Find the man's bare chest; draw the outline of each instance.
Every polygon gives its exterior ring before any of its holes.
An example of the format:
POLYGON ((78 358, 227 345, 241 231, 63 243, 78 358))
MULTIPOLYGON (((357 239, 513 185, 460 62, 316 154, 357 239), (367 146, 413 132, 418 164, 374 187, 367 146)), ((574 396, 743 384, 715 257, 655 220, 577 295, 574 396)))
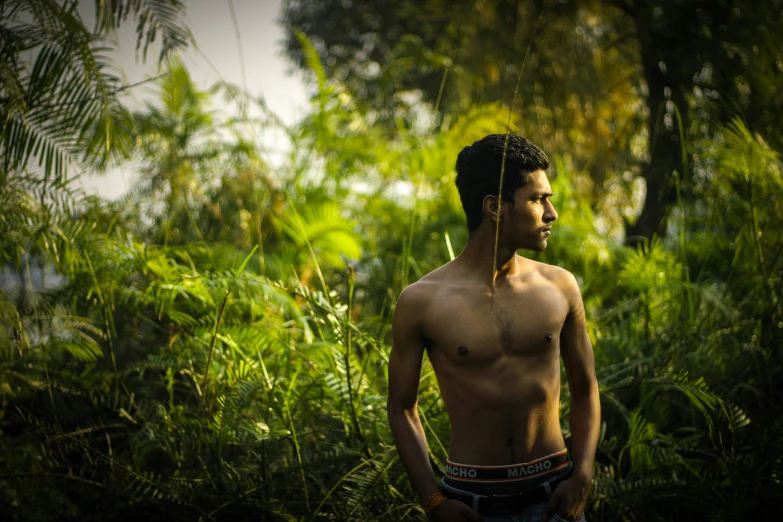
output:
POLYGON ((475 364, 484 360, 488 362, 504 355, 532 356, 550 351, 559 347, 559 336, 568 313, 568 303, 559 290, 550 285, 537 285, 524 288, 496 292, 493 301, 489 292, 463 291, 446 292, 433 299, 423 318, 425 338, 429 349, 438 351, 456 363, 475 364))

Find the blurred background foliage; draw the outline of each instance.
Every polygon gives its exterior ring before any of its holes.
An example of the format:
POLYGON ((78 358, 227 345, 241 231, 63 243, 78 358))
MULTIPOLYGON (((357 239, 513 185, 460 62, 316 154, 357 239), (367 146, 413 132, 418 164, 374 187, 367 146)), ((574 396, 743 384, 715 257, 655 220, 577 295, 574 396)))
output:
MULTIPOLYGON (((0 4, 0 171, 2 292, 0 302, 0 511, 13 520, 418 520, 424 517, 396 456, 384 412, 391 315, 401 289, 460 252, 467 236, 452 169, 460 149, 489 133, 511 131, 529 137, 549 151, 558 219, 550 247, 534 258, 568 268, 580 281, 589 318, 603 405, 602 432, 587 515, 590 520, 732 520, 763 517, 783 500, 781 365, 783 269, 781 139, 778 123, 782 107, 781 1, 594 0, 427 2, 287 1, 283 16, 288 56, 313 79, 310 112, 295 125, 285 126, 262 101, 232 85, 198 86, 175 54, 192 41, 182 22, 185 6, 176 0, 96 2, 97 26, 88 30, 70 2, 7 1, 0 4), (107 56, 106 32, 125 22, 136 24, 140 49, 162 37, 157 99, 134 112, 121 105, 122 88, 107 56), (68 182, 68 171, 89 174, 132 161, 139 168, 138 184, 118 202, 88 196, 68 182), (293 143, 283 166, 275 169, 254 128, 277 126, 293 143)), ((436 471, 445 461, 449 424, 430 366, 422 370, 420 409, 436 471)), ((568 388, 563 387, 562 423, 568 437, 568 388)))

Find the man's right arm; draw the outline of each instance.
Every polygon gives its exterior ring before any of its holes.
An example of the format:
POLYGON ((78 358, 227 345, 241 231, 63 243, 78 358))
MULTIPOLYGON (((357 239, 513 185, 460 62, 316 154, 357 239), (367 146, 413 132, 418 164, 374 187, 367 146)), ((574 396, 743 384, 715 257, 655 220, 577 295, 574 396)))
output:
MULTIPOLYGON (((421 319, 424 314, 425 297, 421 288, 409 287, 402 292, 395 310, 393 322, 393 342, 388 371, 389 386, 387 408, 388 416, 394 441, 401 461, 415 490, 418 494, 422 505, 425 506, 431 497, 439 490, 429 459, 425 434, 417 412, 418 392, 424 346, 421 324, 421 319)), ((462 502, 448 501, 441 504, 432 511, 432 518, 436 521, 461 522, 479 522, 484 519, 462 502)))
POLYGON ((422 505, 426 504, 430 497, 439 490, 429 461, 426 438, 417 410, 418 392, 424 345, 420 321, 423 314, 423 300, 419 289, 409 286, 401 294, 394 313, 392 332, 393 342, 388 369, 388 380, 389 384, 387 408, 389 422, 396 447, 402 463, 414 488, 419 495, 422 505))

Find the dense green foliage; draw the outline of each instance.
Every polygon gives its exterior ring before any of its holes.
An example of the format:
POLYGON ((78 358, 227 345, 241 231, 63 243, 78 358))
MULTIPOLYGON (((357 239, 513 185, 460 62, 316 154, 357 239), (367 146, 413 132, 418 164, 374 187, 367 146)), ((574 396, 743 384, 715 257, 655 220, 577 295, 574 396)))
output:
MULTIPOLYGON (((384 411, 390 320, 400 289, 458 253, 467 236, 452 175, 458 150, 489 132, 521 131, 524 118, 510 118, 507 105, 478 105, 437 118, 425 110, 409 112, 395 131, 375 125, 377 115, 340 82, 329 79, 308 39, 300 37, 317 84, 309 115, 294 126, 282 127, 268 111, 259 121, 212 108, 213 93, 244 108, 260 102, 225 84, 203 92, 174 60, 159 85, 159 100, 129 117, 126 137, 142 175, 134 190, 117 203, 83 195, 57 176, 37 177, 15 160, 1 176, 0 256, 3 264, 0 314, 0 511, 14 520, 416 520, 424 517, 395 453, 384 411), (259 125, 279 125, 294 144, 282 167, 272 167, 252 128, 259 125)), ((708 135, 688 142, 697 159, 672 178, 677 197, 665 240, 654 238, 633 250, 622 245, 622 224, 583 187, 588 176, 570 156, 554 157, 553 202, 560 214, 547 250, 535 257, 573 271, 582 287, 594 346, 603 408, 602 431, 588 511, 589 520, 756 520, 783 500, 782 342, 783 240, 782 164, 776 151, 737 116, 708 135), (679 177, 688 177, 689 197, 681 197, 679 177)), ((449 426, 430 366, 422 370, 420 408, 436 470, 445 460, 449 426)), ((568 436, 568 389, 564 384, 560 417, 568 436)))
MULTIPOLYGON (((297 34, 307 33, 330 75, 343 81, 380 120, 396 127, 400 112, 421 101, 440 107, 445 114, 467 110, 473 103, 515 100, 523 134, 549 150, 563 151, 572 157, 575 167, 586 172, 595 205, 601 205, 607 193, 639 176, 648 188, 641 211, 615 211, 615 218, 626 220, 629 244, 667 233, 666 222, 677 201, 672 172, 682 167, 682 158, 691 159, 690 142, 712 135, 741 110, 749 129, 767 136, 778 151, 783 144, 777 131, 783 111, 783 32, 783 1, 775 0, 477 0, 472 2, 352 0, 285 0, 283 18, 287 29, 286 52, 300 68, 310 68, 297 34), (443 69, 450 71, 441 90, 443 69)), ((683 197, 692 197, 690 178, 679 177, 683 197)))
POLYGON ((184 6, 177 0, 96 0, 96 31, 89 31, 77 12, 78 0, 53 1, 47 0, 8 0, 0 3, 0 150, 3 177, 14 171, 24 171, 32 159, 37 160, 46 177, 64 177, 69 161, 99 169, 110 161, 126 155, 129 148, 127 128, 130 124, 126 109, 120 104, 118 94, 126 87, 108 56, 111 49, 107 36, 131 15, 136 20, 137 48, 142 46, 145 59, 149 45, 157 36, 161 43, 160 60, 190 43, 189 31, 179 25, 184 6))

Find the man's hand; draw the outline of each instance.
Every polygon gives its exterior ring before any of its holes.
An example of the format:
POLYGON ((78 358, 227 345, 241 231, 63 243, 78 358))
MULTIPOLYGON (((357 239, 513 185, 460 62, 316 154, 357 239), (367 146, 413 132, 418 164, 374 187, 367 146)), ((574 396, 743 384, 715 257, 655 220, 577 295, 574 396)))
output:
POLYGON ((580 519, 584 511, 590 488, 592 479, 581 475, 574 474, 572 477, 559 484, 552 493, 542 519, 545 522, 549 522, 556 514, 559 519, 567 521, 576 521, 580 519))
POLYGON ((436 522, 483 522, 483 517, 461 502, 453 499, 449 499, 438 506, 431 511, 432 519, 436 522))

